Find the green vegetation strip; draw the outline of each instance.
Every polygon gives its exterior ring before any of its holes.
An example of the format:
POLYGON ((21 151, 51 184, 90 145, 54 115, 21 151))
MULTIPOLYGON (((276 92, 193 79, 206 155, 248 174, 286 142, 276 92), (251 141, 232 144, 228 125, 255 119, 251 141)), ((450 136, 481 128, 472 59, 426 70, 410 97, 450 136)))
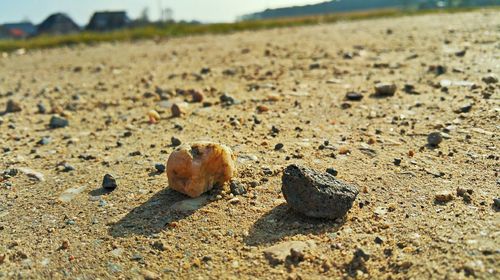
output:
MULTIPOLYGON (((85 32, 73 34, 51 36, 45 35, 22 40, 0 40, 0 51, 7 52, 13 51, 19 49, 33 49, 50 48, 62 46, 67 46, 79 44, 93 44, 102 42, 129 41, 156 38, 173 37, 206 34, 222 34, 247 30, 258 30, 275 28, 311 25, 341 21, 347 21, 389 17, 395 17, 411 15, 417 15, 441 13, 451 13, 464 12, 479 9, 477 8, 453 8, 455 9, 435 10, 404 11, 397 9, 389 9, 358 12, 343 13, 304 17, 265 20, 245 21, 233 23, 208 24, 202 25, 184 24, 180 23, 160 25, 154 25, 101 33, 91 32, 85 32)), ((498 10, 500 7, 493 7, 492 9, 498 10)))

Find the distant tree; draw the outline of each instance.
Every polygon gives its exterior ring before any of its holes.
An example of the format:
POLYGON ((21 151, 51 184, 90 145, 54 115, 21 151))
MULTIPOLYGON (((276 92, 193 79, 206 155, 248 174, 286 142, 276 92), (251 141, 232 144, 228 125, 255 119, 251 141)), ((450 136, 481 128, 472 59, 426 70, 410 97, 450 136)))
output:
POLYGON ((148 7, 144 7, 143 10, 142 10, 138 20, 141 22, 149 22, 149 9, 148 7))

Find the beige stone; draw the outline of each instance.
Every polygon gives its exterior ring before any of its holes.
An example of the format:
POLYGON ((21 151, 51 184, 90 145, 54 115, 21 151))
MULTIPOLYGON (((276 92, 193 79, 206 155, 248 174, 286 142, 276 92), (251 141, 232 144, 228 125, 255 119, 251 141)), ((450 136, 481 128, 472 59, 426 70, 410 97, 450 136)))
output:
POLYGON ((191 197, 198 197, 203 193, 211 189, 216 185, 221 185, 229 181, 235 172, 235 166, 233 160, 233 154, 230 148, 224 145, 208 142, 200 142, 189 145, 182 145, 175 150, 169 157, 167 164, 167 175, 170 188, 187 195, 191 197))

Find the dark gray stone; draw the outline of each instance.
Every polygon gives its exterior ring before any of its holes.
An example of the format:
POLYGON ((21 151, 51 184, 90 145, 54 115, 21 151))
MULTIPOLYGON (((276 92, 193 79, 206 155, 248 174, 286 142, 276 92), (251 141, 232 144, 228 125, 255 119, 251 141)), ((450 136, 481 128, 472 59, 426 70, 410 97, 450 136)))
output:
POLYGON ((49 123, 50 128, 54 129, 59 128, 63 128, 69 125, 69 121, 67 119, 60 117, 56 116, 52 116, 49 123))
POLYGON ((230 184, 230 189, 232 194, 235 195, 242 195, 246 193, 247 191, 243 185, 239 182, 235 181, 231 181, 230 184))
POLYGON ((359 101, 363 99, 363 95, 361 93, 357 92, 350 92, 346 93, 345 97, 347 100, 354 101, 359 101))
POLYGON ((6 106, 5 112, 8 113, 14 113, 22 111, 21 105, 17 102, 13 100, 8 100, 6 106))
POLYGON ((171 143, 173 147, 176 147, 181 145, 182 144, 181 140, 175 137, 171 137, 171 143))
POLYGON ((429 134, 427 138, 428 144, 431 146, 437 146, 441 143, 443 139, 441 133, 439 132, 433 132, 429 134))
POLYGON ((115 178, 113 175, 109 174, 105 174, 104 178, 103 176, 102 186, 104 189, 113 190, 117 187, 117 183, 115 178))
POLYGON ((166 166, 164 164, 160 163, 156 163, 155 165, 155 169, 156 169, 158 173, 162 173, 165 172, 166 168, 166 166))
POLYGON ((310 217, 336 219, 345 216, 352 206, 354 201, 359 193, 356 187, 352 186, 337 179, 330 174, 319 172, 309 168, 292 164, 287 167, 284 171, 282 179, 282 191, 289 206, 296 211, 310 217))

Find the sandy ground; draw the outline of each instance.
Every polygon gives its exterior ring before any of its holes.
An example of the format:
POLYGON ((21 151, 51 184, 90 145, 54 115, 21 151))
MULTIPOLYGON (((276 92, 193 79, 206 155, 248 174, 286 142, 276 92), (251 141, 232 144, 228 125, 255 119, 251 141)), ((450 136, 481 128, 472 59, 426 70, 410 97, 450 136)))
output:
POLYGON ((471 277, 494 280, 500 268, 500 217, 493 200, 500 197, 499 164, 499 83, 486 84, 481 78, 491 73, 500 74, 500 12, 482 11, 450 15, 434 15, 352 22, 215 36, 204 36, 134 43, 105 44, 35 51, 0 58, 0 111, 10 99, 19 102, 23 111, 1 115, 0 170, 26 167, 44 174, 43 182, 21 173, 0 178, 0 278, 93 279, 139 279, 144 278, 187 279, 324 279, 353 277, 371 279, 461 279, 471 277), (167 175, 155 172, 154 163, 165 163, 173 148, 170 140, 173 135, 182 141, 211 140, 229 145, 237 154, 238 179, 249 191, 235 199, 227 188, 209 193, 210 202, 195 211, 172 211, 172 204, 189 198, 168 189, 167 175), (330 221, 316 220, 295 214, 287 206, 281 192, 281 171, 293 162, 321 170, 336 168, 339 178, 358 187, 360 192, 353 208, 343 220, 330 221), (303 259, 273 266, 263 254, 267 247, 294 240, 314 242, 317 246, 304 252, 303 259), (180 90, 202 89, 211 104, 189 103, 187 115, 171 119, 169 105, 185 98, 180 90), (373 96, 376 81, 393 82, 399 87, 394 97, 379 98, 373 96), (66 128, 48 129, 52 108, 70 121, 66 128), (102 192, 101 183, 106 172, 117 176, 118 187, 111 193, 102 192), (428 133, 441 130, 446 137, 437 149, 426 145, 428 133), (68 202, 60 202, 60 194, 73 187, 82 191, 68 202), (163 118, 156 124, 148 124, 146 113, 155 108, 163 118), (351 90, 364 94, 362 101, 346 101, 343 96, 351 90), (233 106, 223 106, 218 99, 224 92, 238 101, 233 106), (436 193, 450 191, 452 200, 444 204, 435 200, 436 193), (457 186, 471 191, 470 201, 456 195, 457 186), (40 101, 48 109, 46 114, 37 113, 40 101), (415 86, 411 94, 402 90, 407 83, 415 86), (51 137, 46 145, 36 144, 45 136, 51 137), (65 172, 62 164, 69 164, 76 170, 65 172), (437 76, 438 66, 444 66, 447 72, 437 76), (209 73, 200 75, 201 68, 211 68, 209 73), (282 150, 273 149, 278 142, 284 145, 282 150), (354 258, 356 250, 367 256, 354 258), (475 84, 462 85, 456 81, 468 81, 475 84), (266 106, 267 112, 258 111, 258 106, 266 106), (472 104, 467 113, 459 110, 472 104), (393 163, 396 158, 402 159, 399 166, 393 163))

